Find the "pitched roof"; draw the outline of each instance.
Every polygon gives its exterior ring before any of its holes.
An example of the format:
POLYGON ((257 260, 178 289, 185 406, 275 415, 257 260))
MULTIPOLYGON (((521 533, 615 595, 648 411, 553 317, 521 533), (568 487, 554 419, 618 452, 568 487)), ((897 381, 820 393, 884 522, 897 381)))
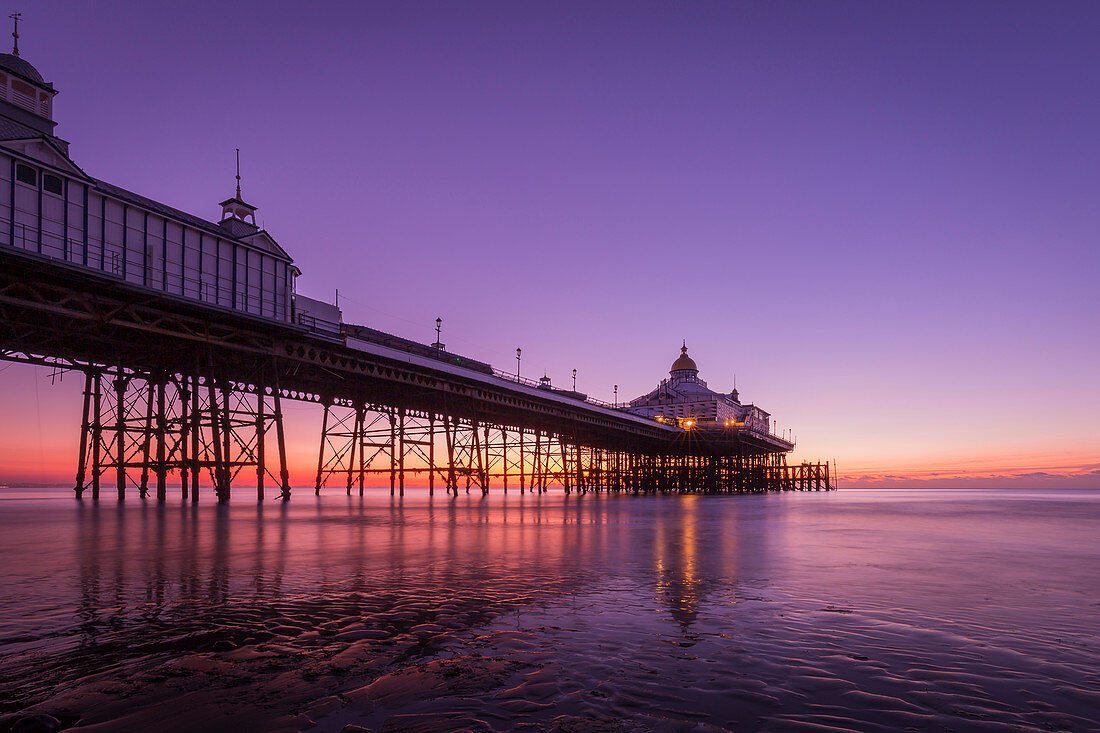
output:
POLYGON ((232 217, 221 220, 217 225, 235 237, 241 237, 257 233, 260 229, 253 224, 232 217))
MULTIPOLYGON (((95 188, 104 193, 127 202, 185 223, 193 227, 224 239, 243 241, 261 249, 266 249, 277 255, 284 257, 289 261, 293 261, 289 254, 266 232, 252 228, 247 232, 230 230, 215 223, 158 202, 102 180, 89 177, 95 188), (257 234, 264 234, 274 247, 257 244, 254 240, 257 234)), ((68 156, 66 142, 0 115, 0 140, 42 139, 57 149, 74 168, 82 174, 86 175, 68 156)))
POLYGON ((255 230, 249 234, 243 234, 239 236, 239 240, 246 242, 257 248, 264 249, 270 252, 281 256, 292 262, 292 258, 266 230, 255 230))
MULTIPOLYGON (((246 240, 263 231, 254 230, 249 234, 242 236, 236 234, 217 224, 174 208, 98 179, 93 179, 97 189, 112 196, 168 217, 182 221, 187 224, 223 239, 236 240, 246 240)), ((280 253, 290 259, 289 255, 279 247, 280 253)), ((268 234, 268 239, 275 240, 268 234)))
POLYGON ((30 127, 5 117, 0 117, 0 140, 13 140, 43 137, 43 133, 30 127))
POLYGON ((68 151, 69 143, 61 138, 43 132, 0 114, 0 141, 42 140, 45 144, 56 152, 77 175, 87 177, 86 173, 69 158, 68 151))

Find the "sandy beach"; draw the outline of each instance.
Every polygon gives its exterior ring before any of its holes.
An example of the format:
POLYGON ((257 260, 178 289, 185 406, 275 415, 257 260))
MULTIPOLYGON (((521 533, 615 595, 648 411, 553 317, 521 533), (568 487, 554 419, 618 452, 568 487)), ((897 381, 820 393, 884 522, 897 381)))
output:
POLYGON ((4 731, 232 730, 339 731, 550 730, 554 731, 1091 730, 1100 724, 1100 688, 1090 619, 1098 607, 1095 547, 1085 540, 1100 494, 1037 496, 1021 492, 849 492, 796 497, 474 498, 451 501, 328 498, 286 507, 77 506, 62 497, 2 498, 5 551, 18 541, 32 561, 4 569, 0 646, 4 731), (928 547, 980 517, 985 525, 932 563, 928 547), (1045 507, 1022 542, 1016 516, 1045 507), (42 512, 53 512, 52 532, 40 526, 42 512))

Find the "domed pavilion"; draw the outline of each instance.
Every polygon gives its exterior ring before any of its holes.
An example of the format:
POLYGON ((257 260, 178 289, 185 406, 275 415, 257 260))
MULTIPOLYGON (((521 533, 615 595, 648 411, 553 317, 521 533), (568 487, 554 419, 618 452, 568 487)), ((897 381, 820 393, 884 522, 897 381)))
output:
POLYGON ((668 379, 663 379, 651 392, 628 402, 628 410, 636 414, 684 424, 690 421, 693 426, 703 427, 742 426, 755 430, 767 432, 770 422, 770 414, 753 405, 741 403, 736 388, 727 394, 711 390, 705 381, 700 378, 698 365, 689 355, 685 340, 680 354, 671 365, 668 379))

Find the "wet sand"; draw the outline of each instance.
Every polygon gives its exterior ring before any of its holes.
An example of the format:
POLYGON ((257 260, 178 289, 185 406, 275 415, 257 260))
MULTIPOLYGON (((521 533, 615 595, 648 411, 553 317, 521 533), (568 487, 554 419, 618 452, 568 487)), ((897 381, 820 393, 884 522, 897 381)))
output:
POLYGON ((455 501, 422 497, 299 497, 289 506, 80 505, 59 495, 0 492, 0 712, 0 730, 135 730, 270 730, 839 731, 1100 730, 1100 669, 1093 626, 1100 603, 1100 548, 1092 537, 1100 511, 1100 492, 843 492, 757 497, 461 497, 455 501))

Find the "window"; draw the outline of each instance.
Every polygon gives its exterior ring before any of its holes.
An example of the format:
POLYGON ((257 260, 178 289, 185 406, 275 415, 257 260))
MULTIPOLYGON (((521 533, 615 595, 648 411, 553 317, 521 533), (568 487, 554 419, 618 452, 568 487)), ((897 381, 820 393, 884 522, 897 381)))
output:
POLYGON ((37 185, 37 171, 29 166, 21 164, 16 164, 16 180, 22 183, 34 186, 37 185))
POLYGON ((43 176, 43 189, 48 192, 60 196, 64 195, 64 184, 62 179, 55 175, 45 173, 43 176))
POLYGON ((18 105, 33 112, 35 109, 35 89, 29 85, 16 79, 11 79, 11 87, 13 91, 13 101, 18 105))

